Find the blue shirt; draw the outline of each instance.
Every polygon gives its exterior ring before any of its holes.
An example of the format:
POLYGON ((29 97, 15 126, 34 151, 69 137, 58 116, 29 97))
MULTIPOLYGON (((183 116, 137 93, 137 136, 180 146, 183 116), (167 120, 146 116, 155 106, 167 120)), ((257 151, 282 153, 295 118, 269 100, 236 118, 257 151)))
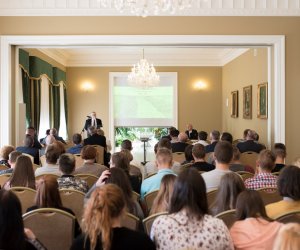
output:
POLYGON ((83 147, 83 145, 79 144, 77 145, 76 145, 72 147, 67 150, 67 153, 74 154, 81 154, 81 151, 83 147))
POLYGON ((171 169, 161 169, 154 175, 146 179, 142 182, 140 196, 141 194, 141 199, 144 199, 144 196, 148 193, 152 191, 157 190, 160 188, 161 181, 164 176, 169 174, 176 175, 171 169))

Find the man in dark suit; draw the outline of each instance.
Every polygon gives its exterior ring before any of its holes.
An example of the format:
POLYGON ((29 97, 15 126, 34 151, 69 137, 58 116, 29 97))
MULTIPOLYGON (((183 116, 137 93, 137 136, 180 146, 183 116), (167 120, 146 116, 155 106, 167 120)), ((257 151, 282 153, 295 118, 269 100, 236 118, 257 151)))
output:
POLYGON ((175 142, 171 143, 172 151, 173 153, 178 152, 185 152, 185 148, 190 144, 187 144, 186 142, 188 138, 186 134, 184 133, 180 133, 178 136, 178 142, 175 142))
POLYGON ((189 139, 192 140, 197 140, 198 138, 198 134, 197 130, 193 129, 193 128, 192 124, 188 124, 187 126, 187 130, 185 132, 189 139))
POLYGON ((39 165, 39 149, 34 147, 34 140, 32 136, 27 134, 24 140, 24 146, 20 146, 16 148, 16 151, 27 154, 31 155, 34 159, 34 163, 38 165, 39 165))
POLYGON ((213 130, 210 134, 210 136, 211 144, 210 144, 206 146, 205 147, 205 152, 207 153, 214 152, 215 147, 218 142, 220 138, 220 132, 216 130, 213 130))
POLYGON ((90 135, 91 136, 85 139, 84 140, 84 146, 87 145, 98 145, 104 147, 105 151, 106 149, 106 140, 105 136, 104 136, 97 134, 97 131, 95 127, 94 126, 90 126, 88 129, 88 132, 90 135))
POLYGON ((85 122, 84 129, 83 128, 82 133, 84 130, 88 131, 88 128, 91 126, 95 127, 96 129, 100 129, 102 126, 103 128, 101 119, 96 118, 96 113, 94 112, 93 111, 85 122))
POLYGON ((260 153, 261 150, 265 149, 265 146, 261 144, 256 141, 255 142, 256 136, 256 132, 253 130, 249 130, 246 137, 246 141, 238 143, 237 146, 237 147, 241 153, 249 151, 253 152, 260 153))
POLYGON ((39 149, 43 148, 42 147, 42 146, 39 142, 37 137, 36 132, 34 127, 31 126, 27 128, 26 131, 26 135, 28 135, 32 136, 34 140, 34 144, 33 147, 39 149))
POLYGON ((57 131, 55 128, 51 128, 50 131, 50 135, 52 135, 56 140, 61 142, 65 144, 67 144, 62 137, 58 136, 57 131))

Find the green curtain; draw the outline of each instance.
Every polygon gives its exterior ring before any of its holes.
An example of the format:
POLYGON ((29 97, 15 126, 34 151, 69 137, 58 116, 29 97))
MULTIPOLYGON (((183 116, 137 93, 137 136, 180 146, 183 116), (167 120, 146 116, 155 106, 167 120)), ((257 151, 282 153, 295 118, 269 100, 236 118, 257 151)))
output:
POLYGON ((60 124, 60 87, 58 86, 52 85, 51 88, 52 91, 51 92, 52 95, 50 99, 52 101, 51 118, 51 123, 55 129, 59 130, 60 124))
MULTIPOLYGON (((64 87, 64 98, 65 112, 66 125, 67 127, 68 128, 68 111, 67 96, 67 89, 68 88, 64 87)), ((67 130, 67 135, 68 133, 68 129, 67 130)))
POLYGON ((28 127, 32 125, 31 112, 31 86, 29 76, 22 67, 21 69, 22 75, 22 87, 23 97, 23 101, 26 105, 26 126, 28 127))
POLYGON ((30 56, 29 59, 29 67, 30 77, 33 78, 40 79, 42 75, 47 75, 47 76, 52 83, 53 81, 53 74, 52 65, 43 60, 39 58, 34 56, 30 56))
POLYGON ((39 131, 40 116, 41 98, 41 80, 37 80, 33 79, 31 81, 31 112, 32 120, 31 124, 35 127, 36 131, 39 131))

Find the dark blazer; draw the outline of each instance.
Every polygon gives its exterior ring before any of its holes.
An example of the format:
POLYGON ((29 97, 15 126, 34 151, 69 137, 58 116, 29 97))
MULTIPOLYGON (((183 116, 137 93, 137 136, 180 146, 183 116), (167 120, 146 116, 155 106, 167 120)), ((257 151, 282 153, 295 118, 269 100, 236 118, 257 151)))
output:
POLYGON ((56 135, 53 137, 58 141, 63 142, 61 143, 67 144, 62 137, 60 137, 56 135))
POLYGON ((197 140, 198 138, 198 134, 197 130, 193 129, 192 130, 189 134, 189 132, 187 129, 185 132, 189 139, 193 140, 197 140))
MULTIPOLYGON (((92 119, 90 118, 85 121, 84 129, 87 130, 89 130, 87 129, 91 126, 92 122, 92 119)), ((100 129, 102 126, 103 128, 102 123, 101 119, 96 118, 97 125, 97 129, 100 129)))
POLYGON ((210 171, 215 169, 215 166, 206 162, 196 162, 190 167, 194 168, 199 171, 210 171))
POLYGON ((183 142, 173 142, 175 143, 171 143, 172 151, 173 153, 178 152, 184 152, 186 147, 187 145, 188 147, 188 144, 183 142))
POLYGON ((218 142, 219 141, 216 141, 206 146, 205 147, 205 152, 207 153, 214 152, 214 149, 216 145, 218 142))
POLYGON ((27 154, 32 155, 30 156, 34 157, 34 163, 38 165, 39 165, 39 149, 38 149, 34 147, 31 147, 21 146, 16 148, 16 151, 27 154))
POLYGON ((237 146, 237 147, 241 153, 249 151, 258 153, 262 150, 265 149, 265 145, 264 147, 261 143, 260 145, 259 143, 252 140, 246 140, 248 141, 238 143, 237 146))
POLYGON ((94 134, 89 137, 85 139, 84 140, 84 145, 99 145, 105 148, 106 151, 106 137, 98 134, 94 134))

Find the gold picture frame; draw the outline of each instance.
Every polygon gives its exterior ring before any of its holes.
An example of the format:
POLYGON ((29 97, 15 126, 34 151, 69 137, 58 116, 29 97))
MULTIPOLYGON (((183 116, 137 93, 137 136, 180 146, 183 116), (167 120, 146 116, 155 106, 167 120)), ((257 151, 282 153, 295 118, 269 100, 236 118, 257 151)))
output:
POLYGON ((243 118, 246 119, 252 119, 252 85, 250 85, 243 88, 243 118))
POLYGON ((268 83, 266 82, 264 83, 258 84, 257 93, 257 117, 261 119, 267 119, 268 117, 268 83))
POLYGON ((232 91, 231 94, 231 117, 234 118, 238 118, 238 91, 236 90, 237 91, 232 91))

